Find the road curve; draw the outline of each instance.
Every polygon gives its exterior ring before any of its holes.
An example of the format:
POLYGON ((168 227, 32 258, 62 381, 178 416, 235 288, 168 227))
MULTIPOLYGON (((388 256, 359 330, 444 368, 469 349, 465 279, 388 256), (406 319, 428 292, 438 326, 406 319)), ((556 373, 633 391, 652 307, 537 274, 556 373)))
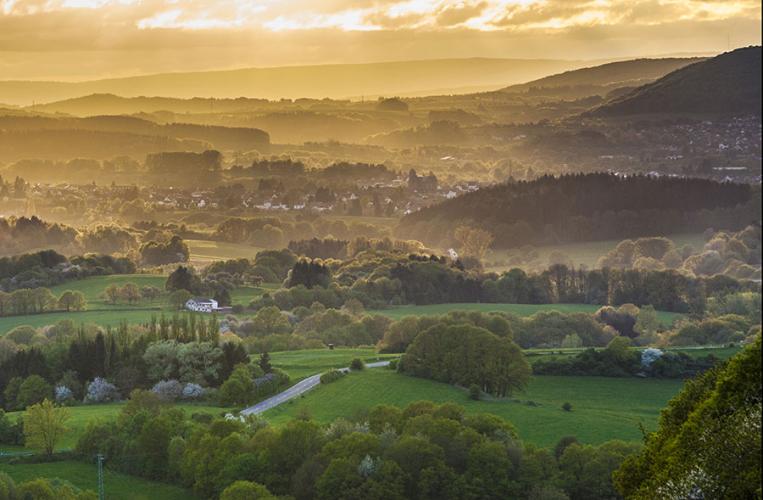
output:
MULTIPOLYGON (((241 411, 240 414, 244 416, 253 415, 258 415, 283 403, 289 400, 299 396, 309 391, 320 384, 320 380, 321 374, 315 374, 304 379, 285 390, 271 397, 241 411)), ((366 368, 372 368, 385 367, 389 365, 390 361, 381 361, 366 364, 366 368)), ((350 368, 342 368, 341 370, 347 372, 350 368)))

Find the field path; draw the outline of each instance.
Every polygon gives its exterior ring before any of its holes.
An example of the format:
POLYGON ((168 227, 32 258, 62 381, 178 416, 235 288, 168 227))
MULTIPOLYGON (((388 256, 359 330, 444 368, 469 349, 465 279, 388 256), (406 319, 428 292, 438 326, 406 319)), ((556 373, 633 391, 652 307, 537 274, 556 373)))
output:
MULTIPOLYGON (((241 411, 240 414, 245 416, 252 415, 258 415, 287 401, 303 394, 309 391, 320 384, 320 378, 322 374, 319 373, 305 378, 296 384, 281 392, 271 397, 241 411)), ((372 368, 385 367, 389 365, 390 361, 381 361, 366 364, 366 368, 372 368)), ((341 371, 348 372, 350 368, 342 368, 341 371)))

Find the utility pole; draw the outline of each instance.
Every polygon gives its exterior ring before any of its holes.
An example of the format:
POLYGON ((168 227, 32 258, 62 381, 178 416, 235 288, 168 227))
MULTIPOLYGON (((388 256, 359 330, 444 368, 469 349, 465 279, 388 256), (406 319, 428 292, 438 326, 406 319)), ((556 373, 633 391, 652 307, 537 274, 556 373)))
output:
POLYGON ((103 464, 104 456, 99 453, 96 457, 97 461, 98 479, 98 496, 99 500, 105 500, 104 484, 103 477, 103 464))

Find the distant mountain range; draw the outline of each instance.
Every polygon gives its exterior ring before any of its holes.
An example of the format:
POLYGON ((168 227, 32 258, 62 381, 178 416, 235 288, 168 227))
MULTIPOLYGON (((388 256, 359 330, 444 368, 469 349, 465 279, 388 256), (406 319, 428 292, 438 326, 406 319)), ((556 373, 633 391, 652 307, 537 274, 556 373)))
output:
POLYGON ((544 89, 554 89, 584 87, 582 88, 599 87, 605 92, 616 88, 640 86, 651 82, 685 66, 707 59, 693 56, 692 58, 674 58, 638 59, 614 62, 600 65, 567 71, 524 83, 507 87, 500 91, 511 93, 540 92, 544 89))
POLYGON ((607 117, 643 114, 685 113, 697 114, 734 113, 746 113, 761 114, 761 46, 738 49, 676 70, 652 83, 633 89, 588 113, 594 116, 607 117))
POLYGON ((392 62, 361 64, 343 64, 240 69, 236 70, 162 74, 78 82, 31 81, 0 81, 0 102, 12 105, 28 105, 72 98, 91 94, 108 93, 126 97, 149 96, 161 96, 181 98, 204 97, 230 98, 245 97, 273 99, 288 98, 346 98, 352 96, 406 95, 432 93, 447 93, 447 89, 456 89, 495 88, 536 79, 546 75, 590 65, 590 61, 470 58, 392 62))

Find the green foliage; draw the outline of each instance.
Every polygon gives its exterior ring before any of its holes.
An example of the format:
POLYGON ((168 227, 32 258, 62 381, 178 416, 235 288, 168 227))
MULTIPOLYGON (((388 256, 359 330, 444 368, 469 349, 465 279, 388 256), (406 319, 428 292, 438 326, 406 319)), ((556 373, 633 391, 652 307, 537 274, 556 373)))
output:
POLYGON ((332 382, 336 381, 342 378, 345 374, 342 370, 332 369, 320 375, 320 382, 323 384, 328 384, 332 382))
POLYGON ((400 371, 407 374, 465 386, 476 384, 486 392, 502 397, 525 387, 530 375, 530 368, 518 346, 508 338, 501 338, 482 328, 465 325, 449 326, 439 323, 418 335, 407 350, 400 363, 400 371))
POLYGON ((350 369, 354 371, 364 370, 366 368, 364 363, 362 359, 358 358, 354 358, 351 362, 350 365, 350 369))
POLYGON ((277 498, 269 492, 265 486, 254 482, 246 481, 236 481, 225 489, 220 496, 220 500, 274 500, 277 498))
POLYGON ((659 429, 646 437, 644 451, 626 460, 615 476, 615 484, 622 495, 628 498, 652 498, 663 495, 685 497, 698 493, 707 498, 753 498, 760 495, 761 473, 761 340, 759 336, 753 343, 723 366, 710 371, 692 381, 671 401, 661 417, 659 429))

